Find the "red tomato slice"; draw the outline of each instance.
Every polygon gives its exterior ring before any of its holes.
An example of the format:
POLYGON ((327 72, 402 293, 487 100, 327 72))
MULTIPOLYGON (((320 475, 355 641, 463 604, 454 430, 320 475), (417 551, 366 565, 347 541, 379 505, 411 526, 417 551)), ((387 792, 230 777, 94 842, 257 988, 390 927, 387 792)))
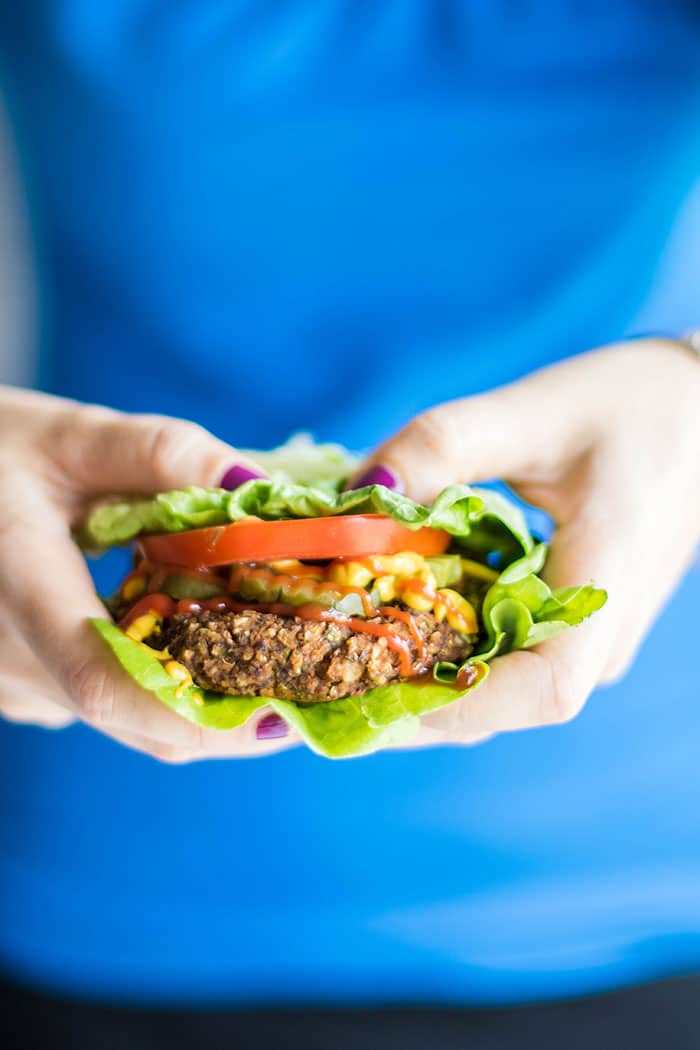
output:
POLYGON ((175 564, 193 568, 224 565, 234 562, 254 562, 293 558, 301 560, 323 560, 341 557, 360 557, 372 554, 393 554, 405 551, 413 551, 425 556, 443 554, 449 545, 450 537, 444 531, 425 528, 413 531, 385 516, 369 514, 268 522, 256 520, 245 520, 227 525, 202 528, 178 533, 166 533, 141 537, 138 542, 143 555, 152 562, 175 564))

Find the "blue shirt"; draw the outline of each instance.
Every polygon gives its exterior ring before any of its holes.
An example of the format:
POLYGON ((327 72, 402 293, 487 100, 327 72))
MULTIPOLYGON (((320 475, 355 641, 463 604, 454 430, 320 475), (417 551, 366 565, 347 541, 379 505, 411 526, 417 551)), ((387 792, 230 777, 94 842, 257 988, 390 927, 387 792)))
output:
MULTIPOLYGON (((146 0, 15 2, 0 5, 0 62, 26 176, 43 295, 43 388, 74 397, 194 418, 234 444, 272 446, 300 427, 359 449, 369 447, 428 404, 486 388, 640 327, 679 329, 699 321, 700 209, 693 194, 700 158, 700 19, 693 3, 453 2, 215 2, 164 5, 146 0)), ((700 963, 700 706, 695 648, 700 579, 694 568, 657 624, 625 682, 597 693, 573 725, 502 736, 480 747, 436 749, 333 763, 300 749, 273 758, 164 767, 80 726, 58 733, 6 725, 0 730, 0 964, 16 978, 89 996, 169 1002, 342 1001, 462 1002, 548 997, 612 985, 700 963)), ((119 574, 109 561, 97 574, 103 588, 119 574)))

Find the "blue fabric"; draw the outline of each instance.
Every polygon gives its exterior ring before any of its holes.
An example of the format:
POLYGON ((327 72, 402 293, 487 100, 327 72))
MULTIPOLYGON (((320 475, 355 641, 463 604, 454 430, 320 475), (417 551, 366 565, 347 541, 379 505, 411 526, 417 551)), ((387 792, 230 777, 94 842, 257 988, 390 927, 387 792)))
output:
MULTIPOLYGON (((43 284, 43 387, 64 395, 195 418, 235 444, 270 446, 300 427, 359 448, 368 447, 426 405, 491 386, 638 327, 674 329, 697 323, 700 209, 693 205, 700 154, 700 24, 696 4, 660 2, 302 2, 2 1, 0 11, 2 69, 26 176, 43 284)), ((440 749, 333 764, 300 750, 268 760, 163 767, 81 727, 58 733, 4 725, 0 733, 0 962, 13 976, 88 995, 164 1001, 483 1001, 563 995, 700 964, 700 706, 695 648, 700 576, 693 568, 623 684, 596 694, 572 726, 504 736, 476 749, 440 749)), ((102 585, 118 571, 113 560, 99 570, 102 585)))

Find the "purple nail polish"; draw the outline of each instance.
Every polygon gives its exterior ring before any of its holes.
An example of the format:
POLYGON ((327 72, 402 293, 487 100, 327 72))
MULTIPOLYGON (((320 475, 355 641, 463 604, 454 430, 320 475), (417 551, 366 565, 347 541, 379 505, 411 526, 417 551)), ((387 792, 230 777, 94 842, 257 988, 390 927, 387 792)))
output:
POLYGON ((220 487, 230 490, 234 490, 246 482, 253 479, 259 479, 266 476, 262 473, 241 465, 234 465, 226 471, 220 483, 220 487))
POLYGON ((380 464, 373 467, 356 481, 354 487, 359 488, 371 485, 381 485, 399 492, 403 491, 403 487, 398 476, 386 466, 380 464))
POLYGON ((258 723, 256 729, 256 737, 260 740, 266 740, 282 738, 289 734, 289 728, 285 720, 275 713, 264 716, 258 723))

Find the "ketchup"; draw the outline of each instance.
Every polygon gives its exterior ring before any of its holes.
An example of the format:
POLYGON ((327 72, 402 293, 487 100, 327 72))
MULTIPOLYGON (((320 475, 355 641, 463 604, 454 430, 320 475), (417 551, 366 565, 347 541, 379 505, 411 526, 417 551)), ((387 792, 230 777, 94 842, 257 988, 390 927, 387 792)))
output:
POLYGON ((468 663, 461 668, 457 675, 455 682, 455 687, 460 690, 467 690, 482 680, 486 673, 486 668, 481 664, 468 663))
POLYGON ((422 664, 426 663, 427 652, 424 638, 418 626, 414 617, 406 611, 390 606, 382 606, 377 611, 380 615, 400 621, 407 625, 413 641, 416 647, 418 656, 418 661, 422 664))
POLYGON ((164 619, 174 614, 175 604, 169 596, 159 593, 147 595, 138 600, 126 613, 119 623, 119 627, 124 630, 139 617, 152 612, 164 619))
MULTIPOLYGON (((236 600, 226 595, 203 600, 184 599, 172 604, 174 612, 187 615, 195 614, 205 610, 217 612, 244 612, 257 611, 298 618, 303 621, 319 621, 348 626, 353 632, 384 638, 388 647, 399 656, 402 677, 412 677, 416 671, 409 642, 399 636, 389 623, 369 623, 359 618, 345 616, 317 603, 307 603, 297 607, 282 603, 254 603, 236 600)), ((422 664, 425 660, 424 640, 412 616, 406 612, 387 607, 378 612, 389 612, 392 618, 398 619, 407 624, 418 651, 418 662, 422 664)), ((148 611, 145 607, 154 597, 166 598, 162 595, 150 596, 136 604, 145 606, 140 611, 148 611)))
POLYGON ((390 624, 370 623, 356 617, 345 617, 321 606, 311 605, 299 607, 294 615, 303 620, 320 620, 341 625, 346 625, 356 633, 361 633, 386 639, 387 647, 399 655, 402 677, 411 677, 415 672, 410 645, 393 630, 390 624))

